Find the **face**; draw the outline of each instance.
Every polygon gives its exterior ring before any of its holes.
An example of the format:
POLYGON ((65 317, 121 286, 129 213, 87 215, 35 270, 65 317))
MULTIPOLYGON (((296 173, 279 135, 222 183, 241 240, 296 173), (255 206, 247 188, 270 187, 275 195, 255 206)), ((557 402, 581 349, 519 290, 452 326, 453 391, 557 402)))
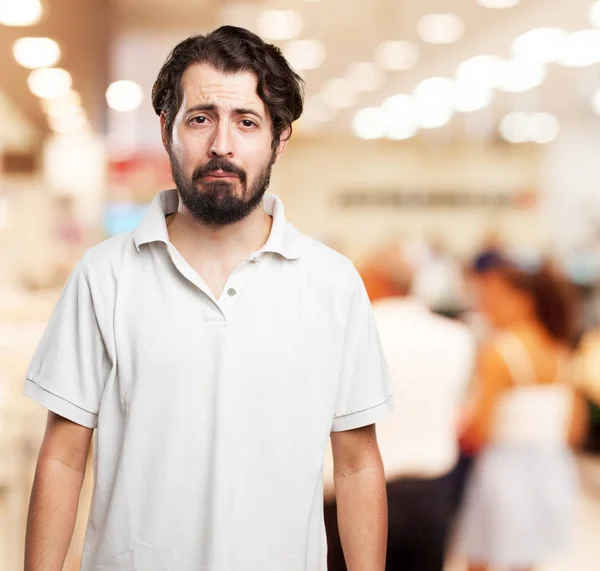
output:
POLYGON ((256 209, 268 187, 272 166, 285 147, 285 140, 273 149, 272 121, 264 104, 257 94, 257 78, 250 72, 225 74, 206 64, 194 64, 187 69, 181 79, 182 103, 174 123, 171 141, 166 131, 165 118, 161 116, 163 143, 169 155, 173 177, 184 207, 198 220, 208 225, 223 226, 237 222, 245 218, 256 209))
POLYGON ((475 278, 473 283, 478 302, 479 309, 483 312, 493 326, 499 328, 507 327, 514 323, 530 318, 534 313, 534 305, 530 295, 514 286, 499 272, 490 271, 475 278))

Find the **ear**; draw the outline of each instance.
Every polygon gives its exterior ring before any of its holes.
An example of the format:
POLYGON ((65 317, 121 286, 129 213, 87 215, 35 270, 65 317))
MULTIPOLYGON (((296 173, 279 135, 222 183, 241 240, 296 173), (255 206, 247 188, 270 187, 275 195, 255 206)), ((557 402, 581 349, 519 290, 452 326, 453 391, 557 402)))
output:
POLYGON ((282 153, 285 151, 288 142, 291 135, 291 128, 288 127, 282 132, 280 137, 280 141, 276 150, 275 155, 275 161, 277 161, 282 153))
POLYGON ((164 112, 161 112, 160 117, 161 137, 163 146, 168 153, 169 151, 169 134, 167 133, 166 122, 166 116, 164 112))

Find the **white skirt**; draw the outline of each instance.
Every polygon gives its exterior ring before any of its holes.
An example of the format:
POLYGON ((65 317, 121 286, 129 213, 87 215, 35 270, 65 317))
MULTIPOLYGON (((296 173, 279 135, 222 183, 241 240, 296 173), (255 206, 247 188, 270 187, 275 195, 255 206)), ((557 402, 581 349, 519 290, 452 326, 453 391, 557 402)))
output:
POLYGON ((527 567, 544 562, 559 554, 568 546, 573 528, 577 481, 576 469, 572 453, 566 448, 544 449, 532 446, 494 445, 483 451, 476 461, 468 483, 458 529, 458 547, 471 563, 483 563, 503 567, 527 567))

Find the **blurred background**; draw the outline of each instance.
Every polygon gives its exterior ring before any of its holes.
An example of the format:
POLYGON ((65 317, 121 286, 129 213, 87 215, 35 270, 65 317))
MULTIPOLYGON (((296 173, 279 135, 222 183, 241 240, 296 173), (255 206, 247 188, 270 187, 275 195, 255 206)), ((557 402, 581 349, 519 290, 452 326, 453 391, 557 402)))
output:
MULTIPOLYGON (((27 502, 36 455, 43 432, 45 411, 20 395, 25 370, 71 268, 87 248, 112 235, 135 228, 156 192, 172 186, 168 160, 161 144, 158 119, 151 108, 150 91, 158 71, 172 47, 190 34, 207 32, 223 24, 241 25, 276 44, 306 81, 306 107, 283 158, 275 168, 270 190, 282 197, 290 222, 352 259, 361 272, 373 300, 386 296, 386 276, 377 256, 390 241, 409 242, 419 261, 413 293, 437 312, 469 323, 477 333, 477 309, 470 298, 466 272, 477 253, 496 247, 525 262, 548 257, 581 292, 580 334, 595 330, 599 319, 600 251, 600 3, 589 0, 163 0, 0 0, 0 427, 0 570, 15 571, 20 568, 27 502)), ((591 425, 586 444, 578 456, 582 482, 575 545, 566 559, 548 570, 600 570, 600 555, 595 544, 600 528, 600 415, 590 396, 591 425)), ((68 565, 75 569, 83 532, 80 521, 68 565)), ((449 568, 461 570, 460 561, 448 561, 449 568)))

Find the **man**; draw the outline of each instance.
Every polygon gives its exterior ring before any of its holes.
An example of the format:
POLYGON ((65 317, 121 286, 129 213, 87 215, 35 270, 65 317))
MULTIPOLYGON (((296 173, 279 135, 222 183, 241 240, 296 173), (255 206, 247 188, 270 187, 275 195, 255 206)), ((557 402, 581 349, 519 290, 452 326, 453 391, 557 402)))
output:
POLYGON ((70 538, 89 445, 95 428, 95 489, 82 561, 82 571, 313 571, 326 569, 322 506, 322 462, 329 434, 334 452, 341 535, 350 569, 372 571, 384 569, 387 519, 383 470, 373 424, 392 407, 387 375, 366 292, 350 261, 299 232, 285 220, 281 201, 266 193, 272 166, 283 151, 302 108, 302 83, 278 50, 244 29, 225 26, 205 36, 193 36, 177 46, 162 67, 152 93, 177 189, 159 194, 137 231, 111 239, 88 252, 73 272, 28 371, 25 392, 51 410, 33 487, 26 545, 26 571, 60 571, 70 538))
POLYGON ((427 243, 423 243, 420 255, 421 259, 414 274, 412 289, 414 297, 438 313, 448 316, 454 316, 460 308, 464 288, 462 268, 458 261, 449 253, 443 241, 439 237, 435 237, 427 243))
MULTIPOLYGON (((390 371, 392 386, 398 405, 394 413, 378 425, 378 437, 386 474, 389 516, 387 570, 394 571, 404 569, 412 571, 442 571, 454 508, 454 488, 451 473, 458 460, 457 427, 458 413, 466 393, 472 370, 475 350, 474 339, 465 325, 434 314, 424 305, 410 295, 416 265, 408 247, 392 244, 382 253, 395 294, 374 303, 373 310, 390 371)), ((332 571, 344 570, 345 566, 339 564, 339 548, 336 544, 333 526, 329 523, 332 571)), ((328 523, 336 520, 328 502, 325 509, 328 523)))

